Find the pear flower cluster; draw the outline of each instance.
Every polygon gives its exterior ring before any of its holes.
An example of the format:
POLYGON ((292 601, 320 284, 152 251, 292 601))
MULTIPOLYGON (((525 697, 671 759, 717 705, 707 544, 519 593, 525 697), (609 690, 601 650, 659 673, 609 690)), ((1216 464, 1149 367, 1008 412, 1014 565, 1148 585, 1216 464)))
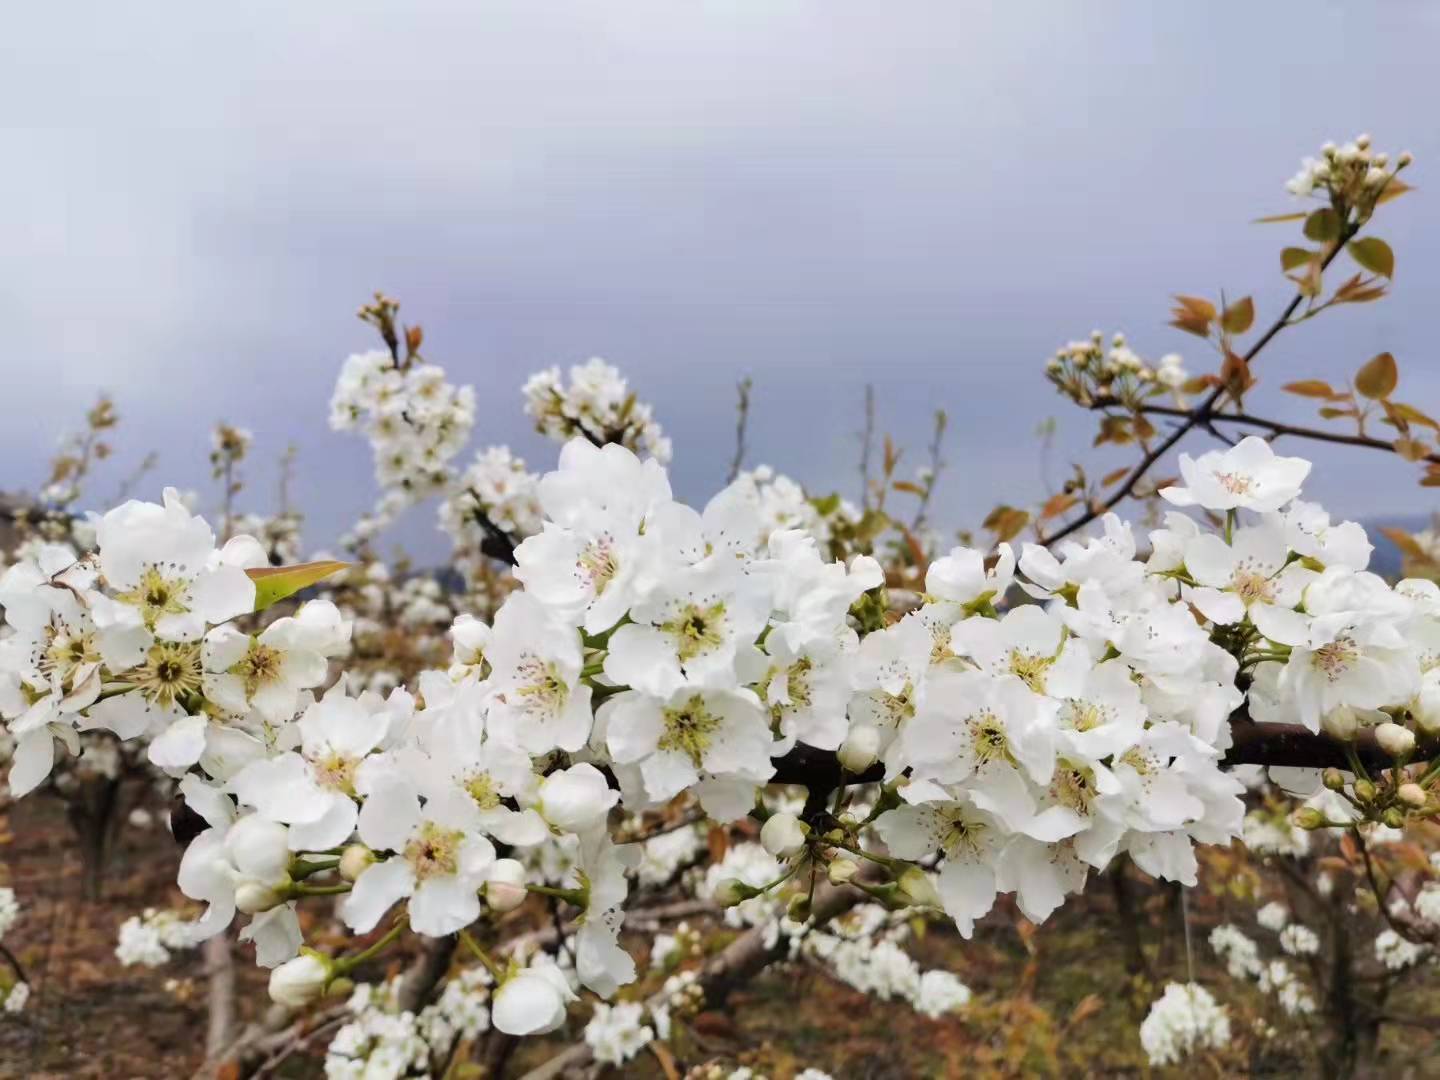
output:
POLYGON ((1169 983, 1162 996, 1154 1002, 1140 1028, 1140 1039, 1152 1066, 1177 1065, 1190 1056, 1207 1050, 1224 1048, 1231 1040, 1231 1027, 1228 1013, 1203 986, 1193 982, 1188 984, 1169 983))
POLYGON ((617 368, 598 357, 568 369, 568 384, 557 366, 535 373, 524 384, 525 411, 533 420, 538 431, 563 443, 579 436, 597 445, 616 443, 662 464, 668 464, 672 451, 671 442, 655 419, 651 406, 638 400, 617 368))
POLYGON ((517 542, 540 531, 543 517, 537 496, 539 475, 528 471, 524 460, 516 456, 506 446, 495 446, 478 453, 472 463, 461 475, 452 492, 441 504, 439 515, 440 527, 451 539, 458 553, 479 551, 488 534, 481 525, 482 517, 517 542))
MULTIPOLYGON (((803 910, 777 921, 766 897, 809 864, 894 906, 942 908, 966 936, 1004 893, 1038 922, 1120 855, 1162 879, 1195 882, 1194 843, 1227 843, 1243 831, 1242 785, 1221 769, 1232 712, 1247 702, 1257 719, 1352 735, 1369 726, 1398 757, 1435 725, 1440 590, 1419 581, 1391 587, 1364 570, 1370 547, 1361 529, 1298 499, 1310 466, 1255 440, 1180 463, 1183 482, 1161 492, 1174 505, 1223 515, 1222 532, 1173 511, 1139 558, 1133 529, 1109 515, 1100 538, 986 553, 960 547, 929 565, 918 607, 891 611, 881 566, 868 556, 832 561, 805 530, 769 527, 758 484, 746 476, 697 510, 676 501, 659 460, 576 437, 534 487, 539 526, 517 546, 514 590, 488 622, 463 614, 453 623, 453 663, 383 693, 334 678, 354 629, 332 602, 315 599, 260 627, 251 624, 265 552, 248 536, 224 544, 168 490, 162 504, 130 502, 97 519, 93 554, 43 545, 0 577, 8 634, 0 644, 0 708, 16 746, 9 782, 19 794, 43 783, 60 749, 91 728, 149 742, 150 761, 174 777, 197 829, 178 872, 181 890, 205 908, 188 932, 192 942, 226 929, 239 915, 276 1000, 296 1007, 315 1000, 402 932, 445 937, 507 913, 537 890, 577 908, 572 972, 545 959, 490 961, 489 1023, 511 1035, 554 1031, 581 987, 608 999, 637 972, 620 940, 631 879, 679 866, 695 848, 694 831, 655 851, 612 835, 612 812, 642 813, 689 794, 713 821, 762 818, 762 844, 706 889, 746 922, 804 930, 803 910), (870 787, 864 805, 840 794, 823 823, 763 801, 783 762, 819 756, 870 787), (296 906, 323 897, 355 933, 380 936, 358 956, 332 956, 305 946, 296 906), (852 855, 864 856, 882 880, 863 881, 852 855)), ((919 972, 891 940, 886 979, 853 978, 938 1013, 964 1003, 964 985, 919 972)), ((596 1041, 618 1057, 641 1026, 615 1013, 597 1026, 596 1041)), ((839 969, 856 967, 843 940, 829 947, 839 969)))
POLYGON ((402 361, 383 349, 350 355, 342 367, 330 404, 330 427, 336 431, 358 431, 369 440, 373 454, 376 480, 382 493, 371 515, 357 524, 355 540, 366 541, 409 506, 428 496, 449 490, 453 479, 451 461, 468 443, 475 421, 475 397, 473 387, 451 385, 442 366, 411 359, 402 361))
POLYGON ((1103 401, 1133 406, 1158 395, 1169 394, 1177 407, 1184 408, 1187 400, 1181 390, 1191 377, 1178 353, 1166 354, 1152 365, 1132 350, 1124 333, 1114 334, 1107 349, 1102 331, 1094 330, 1087 339, 1070 342, 1058 349, 1045 365, 1046 376, 1063 394, 1086 408, 1103 401))
POLYGON ((1372 209, 1377 199, 1399 170, 1409 165, 1413 159, 1407 151, 1392 159, 1388 153, 1372 150, 1370 135, 1362 134, 1341 146, 1329 141, 1322 146, 1318 157, 1304 159, 1299 170, 1286 184, 1286 189, 1293 195, 1300 197, 1316 196, 1331 200, 1343 199, 1348 206, 1367 206, 1372 209))

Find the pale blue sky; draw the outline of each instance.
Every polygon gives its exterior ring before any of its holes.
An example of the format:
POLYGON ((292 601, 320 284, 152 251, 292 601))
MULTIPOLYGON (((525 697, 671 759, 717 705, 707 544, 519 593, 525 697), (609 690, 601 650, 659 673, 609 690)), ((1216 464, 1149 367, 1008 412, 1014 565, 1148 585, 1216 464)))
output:
MULTIPOLYGON (((1247 221, 1289 207, 1282 183, 1321 141, 1370 130, 1381 148, 1414 150, 1419 192, 1394 205, 1380 228, 1398 252, 1395 296, 1381 305, 1338 312, 1283 337, 1264 358, 1255 409, 1301 419, 1309 410, 1274 387, 1298 375, 1340 377, 1383 348, 1400 358, 1404 398, 1440 409, 1440 372, 1427 328, 1440 273, 1436 67, 1440 8, 1423 0, 1370 3, 871 3, 824 0, 307 3, 27 5, 11 14, 0 50, 0 113, 7 167, 0 181, 0 317, 7 334, 0 487, 33 485, 54 443, 103 386, 125 416, 121 456, 95 486, 97 500, 149 448, 162 455, 152 482, 205 488, 208 427, 220 418, 256 431, 256 500, 270 504, 274 456, 295 440, 311 542, 326 543, 374 496, 366 446, 325 426, 325 406, 340 360, 371 342, 352 312, 376 287, 394 294, 427 330, 427 355, 480 391, 479 443, 508 442, 539 467, 555 450, 528 430, 516 390, 528 371, 601 354, 622 367, 676 440, 676 488, 698 502, 720 484, 731 447, 733 383, 747 373, 756 380, 751 459, 769 461, 819 490, 852 484, 863 385, 877 384, 881 423, 919 453, 929 410, 943 404, 954 418, 937 520, 970 525, 997 500, 1025 501, 1042 493, 1033 429, 1050 414, 1062 423, 1055 472, 1087 446, 1091 424, 1050 393, 1039 366, 1057 344, 1095 328, 1124 328, 1143 356, 1178 350, 1201 367, 1201 344, 1164 326, 1171 291, 1253 293, 1263 321, 1286 297, 1275 253, 1292 233, 1247 221)), ((1352 516, 1426 511, 1437 503, 1395 459, 1321 452, 1312 492, 1352 516)), ((397 535, 427 555, 441 551, 425 507, 397 535)))

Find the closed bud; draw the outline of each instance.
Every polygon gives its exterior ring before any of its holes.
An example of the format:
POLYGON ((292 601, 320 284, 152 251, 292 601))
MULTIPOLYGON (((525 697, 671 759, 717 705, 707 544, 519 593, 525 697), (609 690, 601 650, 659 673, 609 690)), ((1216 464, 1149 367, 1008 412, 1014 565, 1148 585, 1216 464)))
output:
POLYGON ((502 914, 522 905, 527 896, 525 867, 515 859, 501 858, 494 863, 483 889, 484 900, 492 910, 502 914))
POLYGON ((1414 733, 1408 728, 1396 723, 1388 721, 1379 725, 1375 730, 1376 741, 1386 753, 1395 758, 1404 756, 1413 751, 1416 742, 1414 733))
POLYGON ((1393 829, 1400 829, 1404 827, 1405 821, 1405 812, 1398 807, 1392 806, 1385 810, 1381 819, 1384 825, 1393 829))
POLYGON ((1325 770, 1322 777, 1323 783, 1326 788, 1332 791, 1341 791, 1345 786, 1345 780, 1343 774, 1337 769, 1332 767, 1325 770))
POLYGON ((801 893, 792 898, 787 909, 787 917, 795 922, 806 922, 812 915, 812 905, 808 895, 801 893))
POLYGON ((319 999, 325 992, 334 973, 334 963, 332 958, 305 948, 301 954, 275 968, 271 973, 269 984, 269 995, 276 1003, 294 1008, 301 1008, 319 999))
POLYGON ((1396 163, 1398 167, 1406 167, 1413 163, 1413 155, 1408 151, 1399 153, 1396 163))
POLYGON ((757 890, 736 878, 726 878, 719 883, 714 892, 714 900, 723 907, 733 907, 759 894, 757 890))
POLYGON ((918 866, 912 866, 903 872, 898 881, 899 889, 911 903, 920 906, 942 907, 942 902, 937 890, 929 874, 918 866))
POLYGON ((1400 801, 1414 808, 1423 808, 1427 802, 1427 793, 1419 784, 1411 782, 1400 785, 1396 795, 1400 801))
POLYGON ((777 858, 784 859, 794 856, 805 848, 808 828, 795 814, 781 812, 774 814, 764 823, 760 835, 761 844, 769 854, 777 858))
POLYGON ((235 892, 235 905, 237 910, 244 914, 254 915, 268 911, 284 902, 285 897, 282 892, 275 887, 252 879, 243 882, 238 885, 235 892))
POLYGON ((1293 814, 1292 819, 1296 826, 1305 830, 1314 830, 1323 827, 1325 823, 1325 817, 1320 811, 1312 807, 1302 807, 1293 814))
POLYGON ((1357 801, 1364 803, 1369 803, 1374 800, 1376 793, 1375 785, 1371 781, 1364 779, 1358 779, 1354 785, 1354 795, 1357 801))
POLYGON ((852 859, 843 857, 832 860, 827 866, 827 875, 831 883, 838 886, 848 882, 860 869, 858 862, 852 859))
POLYGON ((352 843, 343 850, 338 866, 339 875, 346 881, 355 882, 368 866, 376 860, 374 854, 366 845, 359 843, 352 843))
POLYGON ((880 747, 880 734, 877 728, 870 725, 860 725, 851 730, 837 752, 838 759, 845 770, 853 774, 861 774, 872 765, 878 756, 880 747))

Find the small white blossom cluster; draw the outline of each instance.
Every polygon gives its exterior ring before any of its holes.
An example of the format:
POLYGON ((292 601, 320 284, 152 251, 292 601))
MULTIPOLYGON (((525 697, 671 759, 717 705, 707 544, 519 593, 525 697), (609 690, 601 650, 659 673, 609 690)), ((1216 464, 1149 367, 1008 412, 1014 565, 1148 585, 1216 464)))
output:
POLYGON ((356 527, 354 540, 367 541, 404 509, 427 496, 449 490, 452 480, 451 460, 468 443, 475 419, 474 388, 449 384, 443 367, 429 363, 401 361, 381 349, 349 356, 342 367, 330 404, 330 427, 337 431, 358 431, 371 442, 376 480, 383 492, 372 514, 356 527))
POLYGON ((504 446, 494 446, 479 452, 469 467, 462 473, 449 496, 441 504, 439 514, 440 527, 451 539, 457 551, 464 553, 479 551, 489 534, 482 524, 482 518, 503 532, 516 543, 540 531, 543 518, 537 494, 540 475, 527 471, 525 462, 504 446))
POLYGON ((0 887, 0 940, 2 940, 18 919, 20 914, 20 907, 13 888, 7 887, 0 887))
MULTIPOLYGON (((0 963, 0 1003, 6 1013, 18 1013, 24 1010, 31 992, 28 984, 21 979, 18 967, 12 972, 8 964, 0 963)), ((19 919, 20 908, 13 889, 0 886, 0 941, 19 919)))
POLYGON ((1374 953, 1377 960, 1382 966, 1391 971, 1399 971, 1414 966, 1431 955, 1431 950, 1426 945, 1408 941, 1393 929, 1384 929, 1376 938, 1374 945, 1374 953))
POLYGON ((618 444, 662 464, 669 463, 672 450, 671 443, 655 420, 652 407, 638 400, 617 368, 598 358, 592 358, 585 363, 570 367, 568 385, 557 366, 535 373, 524 383, 525 412, 534 420, 537 431, 564 443, 578 436, 596 445, 618 444))
POLYGON ((829 546, 836 524, 852 525, 860 521, 860 512, 852 503, 834 496, 820 500, 811 499, 798 482, 767 465, 760 465, 754 469, 740 473, 737 482, 754 484, 760 518, 760 531, 758 542, 763 545, 768 542, 771 535, 782 530, 797 530, 813 538, 823 551, 829 546))
POLYGON ((1152 1066, 1176 1065, 1198 1051, 1224 1048, 1231 1040, 1230 1020, 1226 1008, 1218 1004, 1206 988, 1194 983, 1169 983, 1160 998, 1154 1002, 1140 1027, 1140 1039, 1152 1066))
POLYGON ((1094 330, 1088 339, 1072 341, 1060 347, 1045 365, 1046 376, 1069 398, 1087 407, 1099 400, 1112 400, 1118 403, 1137 404, 1144 399, 1162 393, 1170 393, 1178 407, 1185 407, 1186 400, 1181 391, 1190 376, 1180 355, 1175 353, 1166 354, 1152 365, 1134 351, 1123 333, 1114 334, 1107 348, 1102 331, 1094 330))
POLYGON ((397 979, 378 986, 366 983, 356 987, 347 1004, 353 1018, 337 1030, 326 1051, 325 1074, 331 1080, 392 1080, 416 1074, 429 1075, 434 1063, 448 1061, 457 1042, 474 1039, 490 1029, 489 1000, 491 980, 483 968, 468 968, 447 979, 436 999, 417 1014, 399 1009, 395 999, 397 979))
MULTIPOLYGON (((1263 960, 1257 943, 1232 924, 1223 924, 1212 931, 1209 938, 1210 946, 1225 961, 1230 977, 1245 980, 1255 980, 1261 992, 1275 997, 1282 1010, 1289 1016, 1302 1016, 1315 1012, 1316 1001, 1310 988, 1282 958, 1263 960)), ((1280 949, 1292 957, 1305 957, 1319 953, 1320 937, 1307 927, 1290 921, 1290 911, 1283 905, 1273 901, 1257 911, 1257 922, 1265 929, 1277 934, 1280 949)))
POLYGON ((169 962, 173 951, 189 949, 194 946, 193 924, 172 912, 148 908, 141 915, 128 917, 120 926, 115 955, 123 966, 159 967, 169 962))
POLYGON ((591 1048, 597 1061, 606 1064, 618 1066, 633 1058, 655 1038, 655 1031, 649 1026, 644 1024, 645 1008, 641 1003, 625 1002, 612 1005, 599 1003, 584 1030, 584 1040, 591 1048))
POLYGON ((1286 184, 1287 191, 1296 196, 1342 196, 1351 205, 1360 205, 1367 201, 1373 207, 1374 201, 1399 170, 1410 164, 1411 154, 1402 153, 1392 161, 1389 154, 1372 150, 1370 136, 1362 134, 1341 146, 1329 141, 1321 147, 1319 157, 1303 159, 1300 169, 1286 184))

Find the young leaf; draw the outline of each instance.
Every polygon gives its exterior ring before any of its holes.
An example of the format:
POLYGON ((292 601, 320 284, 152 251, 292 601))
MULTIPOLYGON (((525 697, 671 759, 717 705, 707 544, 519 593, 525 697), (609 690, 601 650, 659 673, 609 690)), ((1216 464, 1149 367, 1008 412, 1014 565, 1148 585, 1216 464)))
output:
POLYGON ((1392 176, 1383 189, 1376 201, 1377 206, 1400 196, 1409 191, 1414 190, 1414 187, 1392 176))
POLYGON ((1290 271, 1307 264, 1314 258, 1316 253, 1305 247, 1284 247, 1281 252, 1282 271, 1290 271))
POLYGON ((321 561, 282 567, 266 567, 246 570, 247 574, 255 584, 256 591, 254 611, 262 611, 272 604, 349 567, 348 563, 336 561, 321 561))
POLYGON ((1348 249, 1351 256, 1365 270, 1389 278, 1393 278, 1394 262, 1394 254, 1387 242, 1375 237, 1365 237, 1350 242, 1348 249))
POLYGON ((1338 239, 1341 233, 1342 223, 1336 211, 1328 207, 1314 211, 1306 217, 1303 230, 1306 237, 1316 242, 1329 243, 1338 239))
POLYGON ((1360 369, 1355 378, 1356 389, 1364 396, 1373 400, 1383 399, 1393 392, 1398 383, 1398 371, 1396 363, 1392 355, 1386 352, 1377 355, 1369 361, 1360 369))
POLYGON ((1255 219, 1252 223, 1279 223, 1302 220, 1307 216, 1305 212, 1301 211, 1267 216, 1255 219))
POLYGON ((1227 306, 1221 318, 1221 322, 1224 329, 1231 334, 1242 334, 1248 330, 1254 321, 1254 306, 1252 298, 1247 296, 1227 306))
POLYGON ((1301 396, 1328 400, 1343 397, 1343 393, 1338 393, 1327 382, 1320 380, 1302 380, 1282 385, 1282 390, 1301 396))

